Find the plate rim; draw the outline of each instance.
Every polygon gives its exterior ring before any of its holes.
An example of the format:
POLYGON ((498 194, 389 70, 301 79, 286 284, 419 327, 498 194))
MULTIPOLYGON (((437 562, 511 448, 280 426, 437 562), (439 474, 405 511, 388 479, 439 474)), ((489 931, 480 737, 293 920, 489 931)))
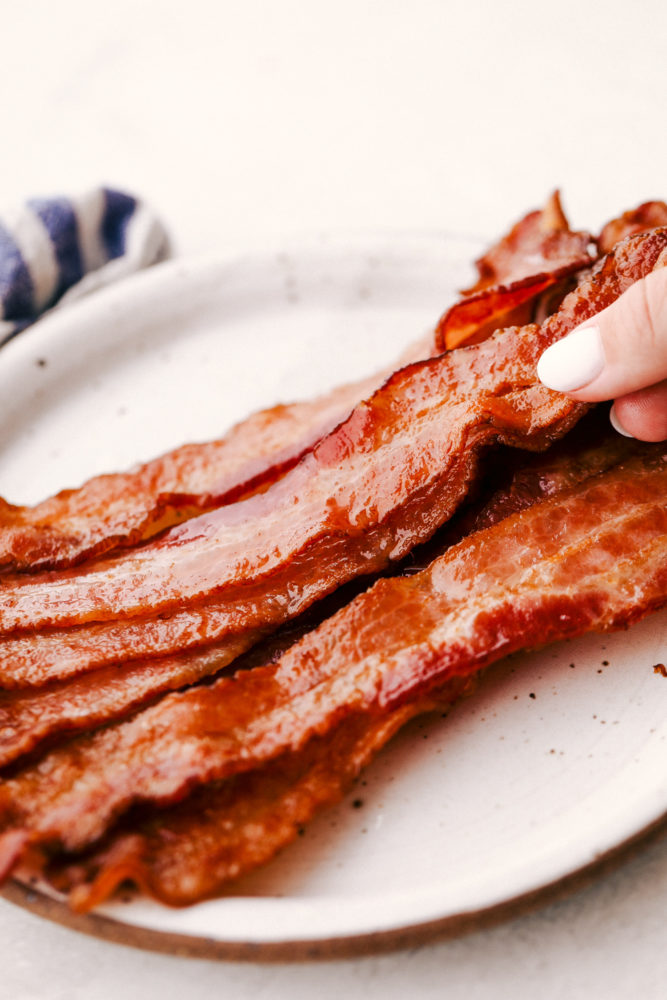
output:
MULTIPOLYGON (((473 911, 451 914, 379 930, 276 941, 272 940, 241 941, 154 929, 138 923, 130 923, 97 913, 77 916, 62 901, 15 879, 0 891, 1 896, 45 917, 95 936, 151 950, 213 958, 258 960, 297 960, 349 956, 393 950, 438 937, 452 937, 500 923, 578 890, 633 855, 641 845, 663 831, 667 818, 667 811, 590 861, 549 881, 473 911)), ((259 259, 266 261, 277 253, 308 254, 315 250, 330 253, 352 246, 357 253, 370 244, 404 252, 409 240, 425 247, 452 241, 480 246, 476 237, 434 231, 421 233, 371 232, 317 234, 308 239, 289 241, 237 253, 211 254, 171 260, 129 277, 71 305, 61 312, 55 310, 5 346, 0 356, 0 369, 6 368, 2 359, 7 356, 19 366, 34 355, 46 339, 51 344, 54 323, 66 330, 76 310, 75 320, 81 322, 116 303, 149 298, 175 275, 182 281, 203 280, 203 274, 233 265, 254 265, 259 259)))
POLYGON ((160 930, 121 921, 109 916, 95 913, 77 914, 63 902, 16 878, 0 888, 0 897, 40 917, 68 928, 111 943, 177 957, 234 962, 273 963, 315 962, 369 957, 463 937, 494 928, 562 901, 591 887, 633 860, 643 851, 667 836, 667 812, 628 838, 584 865, 547 883, 486 907, 384 930, 321 938, 296 937, 279 941, 240 941, 160 930))

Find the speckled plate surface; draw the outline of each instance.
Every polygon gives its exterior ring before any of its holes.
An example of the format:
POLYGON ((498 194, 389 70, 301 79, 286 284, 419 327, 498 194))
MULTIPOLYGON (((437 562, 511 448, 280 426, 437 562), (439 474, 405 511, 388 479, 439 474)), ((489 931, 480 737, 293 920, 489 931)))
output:
MULTIPOLYGON (((136 897, 109 905, 87 918, 73 918, 59 898, 15 882, 4 891, 13 900, 86 931, 146 947, 208 955, 261 958, 340 954, 407 943, 437 930, 453 933, 547 896, 586 877, 662 821, 667 806, 667 680, 652 669, 667 651, 667 615, 659 614, 623 634, 591 637, 512 657, 489 671, 474 696, 443 717, 413 721, 378 758, 344 802, 311 824, 303 836, 268 867, 236 885, 234 895, 183 910, 170 910, 136 897)), ((337 383, 378 369, 431 327, 459 287, 470 280, 470 261, 480 247, 471 239, 404 235, 315 239, 310 243, 238 259, 167 263, 46 318, 0 351, 0 494, 15 502, 31 502, 98 472, 121 468, 186 441, 215 437, 238 418, 270 403, 312 396, 337 383)))

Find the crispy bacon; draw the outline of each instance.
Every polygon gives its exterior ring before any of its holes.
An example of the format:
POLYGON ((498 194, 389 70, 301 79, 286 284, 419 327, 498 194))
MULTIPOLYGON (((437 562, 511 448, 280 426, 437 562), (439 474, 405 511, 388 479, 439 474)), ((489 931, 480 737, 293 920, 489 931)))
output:
POLYGON ((219 672, 261 638, 262 633, 249 630, 242 634, 205 649, 158 659, 132 661, 107 667, 68 681, 61 681, 27 692, 0 692, 0 767, 6 766, 44 742, 56 736, 94 728, 113 719, 125 716, 166 692, 180 689, 219 672))
POLYGON ((448 548, 475 532, 489 527, 509 516, 524 510, 541 500, 555 496, 593 476, 598 475, 634 456, 637 446, 635 441, 618 435, 610 428, 607 406, 598 406, 583 418, 574 430, 544 453, 531 455, 503 448, 486 459, 484 480, 490 486, 462 508, 428 543, 413 550, 400 566, 403 573, 420 572, 448 548))
POLYGON ((587 254, 577 257, 559 270, 530 276, 507 285, 499 285, 484 289, 458 301, 441 318, 436 329, 436 344, 441 351, 481 342, 502 326, 528 324, 533 318, 533 309, 540 296, 562 279, 577 272, 591 263, 591 257, 587 254))
POLYGON ((134 545, 173 525, 267 487, 296 464, 310 447, 343 420, 358 401, 376 388, 390 372, 385 372, 342 387, 317 400, 276 406, 253 415, 236 425, 222 439, 207 443, 185 445, 128 472, 95 477, 76 490, 63 491, 31 508, 12 505, 0 498, 0 571, 19 571, 69 567, 114 548, 134 545))
POLYGON ((605 225, 597 241, 600 254, 606 254, 618 243, 629 236, 644 232, 655 227, 667 226, 667 203, 660 201, 648 201, 616 218, 605 225))
POLYGON ((558 191, 554 191, 542 209, 529 213, 512 228, 510 232, 476 261, 479 278, 475 285, 465 290, 464 294, 473 294, 492 286, 512 283, 542 272, 548 272, 569 264, 572 258, 583 254, 592 238, 588 232, 573 232, 563 211, 558 191))
POLYGON ((285 579, 282 573, 278 579, 230 589, 224 596, 177 610, 170 614, 80 626, 70 629, 50 629, 40 632, 0 638, 0 686, 6 689, 41 686, 57 680, 62 681, 115 663, 168 655, 178 651, 192 651, 213 642, 236 642, 239 636, 251 630, 274 628, 299 614, 313 602, 310 591, 296 591, 289 595, 283 590, 285 579))
POLYGON ((1 631, 68 625, 160 612, 263 580, 279 581, 285 595, 304 594, 311 602, 356 575, 377 571, 425 540, 453 513, 475 476, 480 451, 495 441, 538 450, 559 438, 587 408, 543 387, 536 378, 536 363, 544 348, 613 300, 634 281, 651 270, 667 245, 667 229, 658 229, 622 242, 543 325, 502 331, 483 344, 411 365, 394 374, 378 391, 268 492, 204 515, 166 533, 160 540, 78 570, 2 580, 1 631))
POLYGON ((78 571, 4 580, 0 627, 5 632, 56 625, 60 626, 161 612, 259 579, 284 574, 282 592, 309 590, 313 600, 356 575, 377 571, 428 537, 454 511, 474 476, 480 449, 498 440, 534 448, 546 445, 569 428, 585 408, 538 386, 534 372, 538 356, 549 341, 536 329, 510 333, 492 343, 481 345, 469 366, 453 354, 397 372, 386 385, 268 492, 195 518, 156 541, 112 559, 96 562, 78 571), (515 339, 520 347, 516 353, 510 348, 515 339))
POLYGON ((436 704, 429 698, 370 719, 364 714, 350 716, 326 737, 314 737, 301 753, 283 755, 267 767, 197 791, 186 802, 116 831, 105 845, 87 858, 51 865, 46 877, 56 888, 69 893, 71 908, 80 912, 88 911, 108 898, 120 884, 129 879, 168 906, 187 905, 218 894, 222 886, 270 860, 280 850, 297 838, 302 827, 319 811, 338 802, 371 759, 411 717, 437 707, 441 711, 467 691, 468 682, 456 678, 440 693, 436 704))
POLYGON ((533 320, 535 305, 544 293, 578 271, 590 266, 595 258, 594 244, 590 233, 571 231, 561 207, 559 196, 556 191, 541 211, 532 212, 515 225, 509 234, 477 261, 479 281, 443 315, 436 328, 435 343, 440 350, 449 350, 457 347, 481 342, 500 327, 526 324, 533 320))
MULTIPOLYGON (((356 403, 375 389, 392 370, 337 389, 316 401, 276 406, 255 414, 233 427, 224 438, 210 443, 186 445, 124 473, 96 476, 77 489, 67 489, 33 507, 16 506, 0 498, 0 572, 64 568, 117 547, 131 546, 208 509, 234 501, 272 483, 294 465, 312 445, 345 418, 356 403)), ((561 234, 563 265, 569 246, 570 260, 576 256, 574 248, 586 234, 571 234, 556 192, 541 212, 532 213, 486 254, 479 265, 503 281, 520 269, 529 270, 541 259, 535 248, 542 241, 542 266, 549 266, 556 232, 561 234)), ((409 347, 401 364, 434 354, 433 335, 409 347)), ((504 310, 504 326, 529 321, 504 310)))
MULTIPOLYGON (((87 729, 123 716, 166 691, 180 688, 216 673, 233 660, 237 670, 272 662, 300 637, 310 631, 357 595, 348 587, 337 590, 328 600, 320 601, 310 611, 254 647, 252 654, 236 658, 259 637, 256 632, 244 632, 200 653, 197 649, 149 661, 138 660, 97 670, 71 680, 48 684, 34 691, 0 694, 0 766, 4 766, 58 734, 87 729)), ((507 451, 502 453, 502 465, 510 465, 511 476, 504 476, 488 493, 408 559, 398 570, 414 574, 461 538, 612 467, 634 453, 635 443, 612 432, 605 414, 592 413, 578 430, 548 452, 517 463, 513 470, 507 451)))
POLYGON ((417 575, 381 580, 286 653, 275 665, 221 679, 211 686, 170 695, 130 720, 74 741, 4 783, 0 791, 3 834, 0 838, 0 871, 5 876, 32 844, 56 845, 65 850, 79 850, 102 836, 110 823, 136 801, 165 805, 178 800, 198 785, 257 768, 287 751, 298 752, 313 735, 324 735, 351 713, 390 711, 429 694, 454 676, 465 676, 515 650, 596 630, 622 627, 667 604, 667 461, 662 446, 638 446, 637 458, 468 538, 417 575))
MULTIPOLYGON (((86 625, 70 629, 55 629, 0 638, 0 686, 8 689, 40 686, 58 680, 62 681, 109 664, 194 650, 211 642, 235 642, 247 629, 274 628, 302 613, 311 604, 309 592, 292 592, 287 600, 282 590, 283 576, 229 592, 223 597, 179 610, 166 617, 158 615, 151 618, 86 625)), ((495 492, 489 508, 469 507, 410 557, 410 565, 422 567, 448 545, 460 540, 465 535, 528 505, 543 496, 610 466, 623 455, 626 447, 625 439, 617 435, 609 436, 606 415, 599 411, 599 416, 590 415, 575 442, 568 437, 562 446, 527 461, 525 456, 512 462, 511 452, 503 452, 498 461, 504 472, 514 469, 513 479, 506 483, 502 478, 493 485, 495 492)), ((489 479, 489 463, 487 459, 485 479, 489 479)))
MULTIPOLYGON (((230 879, 271 857, 317 809, 339 797, 360 768, 404 721, 439 697, 455 697, 475 671, 512 650, 596 628, 620 627, 667 603, 667 458, 659 447, 618 440, 615 454, 601 450, 579 469, 518 472, 509 489, 460 517, 450 532, 483 529, 417 573, 382 580, 271 663, 166 697, 129 719, 81 737, 18 771, 0 789, 0 878, 40 848, 61 853, 53 869, 81 909, 94 905, 128 875, 165 902, 185 903, 216 892, 230 879), (94 852, 72 866, 70 853, 92 844, 94 852), (529 509, 536 493, 566 492, 529 509), (600 469, 608 470, 585 486, 580 479, 600 469), (95 847, 119 816, 122 823, 95 847)), ((23 658, 8 683, 49 684, 37 691, 0 694, 0 766, 60 733, 101 724, 220 669, 262 634, 359 573, 380 569, 425 539, 450 515, 474 479, 480 450, 494 440, 530 448, 543 447, 566 431, 586 408, 553 409, 551 394, 536 383, 533 366, 543 348, 621 294, 635 280, 667 261, 667 228, 630 238, 595 268, 545 323, 494 336, 493 351, 469 351, 407 368, 397 374, 266 494, 193 520, 133 554, 100 560, 89 569, 24 578, 6 576, 1 584, 7 666, 21 647, 23 658), (57 643, 65 652, 65 674, 82 674, 69 681, 52 681, 57 643), (88 673, 110 653, 127 661, 88 673), (73 595, 86 600, 81 618, 70 614, 73 595), (271 518, 280 526, 274 552, 269 545, 271 518), (305 507, 305 518, 293 517, 291 505, 305 507), (261 528, 257 546, 248 522, 261 528), (149 572, 156 572, 156 588, 149 592, 149 572), (155 659, 142 659, 142 641, 155 659), (211 567, 221 557, 222 574, 211 567)), ((617 221, 632 230, 655 209, 642 206, 617 221)))
MULTIPOLYGON (((353 405, 379 385, 389 371, 339 389, 317 401, 273 407, 245 419, 218 442, 186 445, 126 473, 95 477, 76 490, 66 490, 31 508, 12 505, 0 498, 0 572, 68 567, 111 549, 133 545, 206 510, 234 501, 270 484, 287 471, 320 438, 346 417, 353 405)), ((557 194, 553 194, 542 211, 529 214, 479 261, 480 280, 472 291, 485 291, 463 301, 442 319, 437 337, 439 350, 482 340, 500 326, 528 323, 534 299, 560 276, 588 263, 588 233, 571 233, 557 194)), ((433 354, 433 336, 410 348, 406 361, 433 354)))

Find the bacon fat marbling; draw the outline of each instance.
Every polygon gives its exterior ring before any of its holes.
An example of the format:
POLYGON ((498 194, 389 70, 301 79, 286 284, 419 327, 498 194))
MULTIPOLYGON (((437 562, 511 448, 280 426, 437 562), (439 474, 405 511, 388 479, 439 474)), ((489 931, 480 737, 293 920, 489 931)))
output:
MULTIPOLYGON (((155 656, 151 659, 140 659, 141 649, 132 659, 28 690, 0 693, 0 767, 7 764, 58 734, 88 729, 126 715, 166 691, 178 689, 219 672, 259 639, 260 632, 246 629, 204 648, 185 648, 168 656, 155 656)), ((541 500, 555 495, 615 465, 637 452, 635 443, 612 432, 605 414, 592 412, 576 435, 570 435, 551 450, 520 462, 516 457, 513 471, 507 450, 497 461, 504 466, 504 475, 457 519, 397 568, 398 572, 413 573, 424 568, 450 546, 472 532, 488 526, 541 500)), ((275 647, 287 648, 299 635, 310 631, 356 595, 338 591, 327 601, 321 601, 306 614, 259 645, 251 656, 240 661, 244 669, 276 658, 275 647)), ((52 643, 50 654, 57 663, 67 653, 52 646, 59 633, 47 637, 52 643)), ((81 630, 90 639, 91 628, 81 630)), ((32 680, 38 679, 33 668, 32 680)))
POLYGON ((212 595, 284 574, 285 591, 305 594, 312 601, 359 574, 376 572, 431 536, 458 506, 475 476, 480 451, 498 441, 525 448, 542 449, 566 432, 587 408, 543 387, 536 378, 535 365, 543 349, 617 296, 656 264, 667 244, 667 229, 657 229, 648 234, 631 237, 618 246, 541 327, 509 328, 478 345, 409 366, 392 375, 378 391, 266 493, 195 518, 152 542, 116 557, 93 562, 78 570, 2 578, 1 632, 146 616, 203 600, 212 595))
POLYGON ((70 567, 90 557, 118 547, 130 547, 176 524, 264 488, 294 466, 306 451, 344 419, 356 403, 380 384, 388 372, 337 388, 318 400, 280 405, 255 413, 235 426, 221 440, 183 446, 127 472, 97 476, 77 489, 65 490, 33 507, 16 506, 0 498, 0 570, 7 572, 70 567))
POLYGON ((313 736, 331 731, 348 713, 389 711, 428 694, 454 676, 465 676, 515 650, 590 631, 621 627, 664 605, 667 599, 667 459, 659 446, 618 467, 470 537, 454 547, 422 573, 380 581, 287 652, 276 664, 219 680, 211 686, 169 695, 131 720, 79 738, 6 781, 0 789, 0 812, 4 832, 0 838, 0 870, 6 875, 28 845, 44 843, 75 851, 95 841, 135 801, 165 805, 183 797, 196 786, 258 768, 287 751, 296 752, 313 736))

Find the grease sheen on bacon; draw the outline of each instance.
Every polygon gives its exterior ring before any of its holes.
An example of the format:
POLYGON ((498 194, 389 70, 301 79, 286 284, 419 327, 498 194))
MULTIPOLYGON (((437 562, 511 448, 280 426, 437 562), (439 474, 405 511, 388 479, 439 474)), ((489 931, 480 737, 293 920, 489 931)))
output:
MULTIPOLYGON (((476 451, 495 439, 538 448, 561 434, 584 409, 544 389, 536 380, 535 364, 544 347, 568 331, 567 315, 584 316, 594 305, 580 288, 575 301, 537 328, 503 331, 484 344, 403 368, 279 482, 266 493, 204 515, 168 532, 158 541, 83 569, 22 580, 5 578, 0 623, 3 631, 134 615, 167 608, 180 601, 201 598, 232 583, 266 575, 306 552, 356 566, 342 567, 333 586, 357 572, 371 571, 428 537, 459 501, 473 470, 476 451), (369 547, 365 541, 370 532, 377 534, 369 547), (433 493, 448 494, 444 503, 433 493)), ((651 268, 666 243, 665 229, 630 239, 607 258, 607 267, 595 275, 610 277, 619 294, 626 278, 628 284, 651 268)))
MULTIPOLYGON (((208 641, 223 642, 225 635, 232 644, 238 635, 253 627, 271 627, 293 618, 310 604, 309 593, 294 592, 285 596, 281 578, 227 592, 223 599, 176 611, 169 616, 100 624, 0 638, 0 682, 4 688, 39 687, 56 679, 63 680, 116 662, 172 654, 176 651, 193 653, 208 641)), ((418 562, 440 553, 443 545, 458 541, 465 534, 526 506, 548 491, 553 493, 568 484, 609 466, 626 451, 625 439, 615 434, 611 436, 598 433, 566 440, 562 450, 556 446, 529 462, 524 455, 507 493, 497 492, 487 510, 468 510, 449 527, 443 540, 439 532, 424 553, 416 554, 418 562)), ((506 469, 511 463, 506 453, 501 462, 506 469)))
POLYGON ((222 886, 261 865, 298 837, 303 826, 317 813, 339 801, 361 771, 397 731, 415 715, 437 708, 441 711, 467 692, 468 682, 455 678, 436 699, 424 699, 370 719, 365 714, 348 716, 331 734, 313 738, 301 753, 283 755, 265 768, 196 791, 186 802, 114 832, 102 848, 75 862, 55 862, 45 875, 57 889, 68 893, 71 908, 84 913, 108 898, 120 884, 129 879, 159 901, 172 906, 184 906, 218 894, 222 886))
POLYGON ((526 446, 542 447, 568 429, 585 408, 536 385, 534 369, 546 339, 533 329, 507 335, 477 348, 477 357, 448 356, 398 371, 369 401, 354 409, 350 418, 269 491, 194 519, 170 531, 158 541, 75 571, 3 581, 0 627, 4 631, 117 619, 162 611, 282 572, 286 573, 285 585, 310 590, 314 599, 360 573, 375 572, 428 537, 456 509, 475 473, 480 448, 499 440, 526 446))
MULTIPOLYGON (((177 689, 218 672, 258 639, 258 633, 246 632, 200 651, 196 648, 156 659, 131 661, 31 690, 0 693, 0 767, 8 764, 54 735, 90 728, 123 716, 166 691, 177 689)), ((633 442, 612 432, 606 415, 598 410, 581 422, 576 434, 567 437, 548 452, 526 458, 512 471, 506 451, 498 460, 505 473, 488 495, 480 499, 403 565, 403 572, 413 573, 424 567, 453 543, 471 532, 490 525, 545 498, 554 495, 619 463, 637 450, 633 442)), ((299 636, 315 627, 353 597, 338 590, 329 601, 319 602, 309 613, 256 647, 251 657, 241 661, 243 668, 276 659, 275 647, 284 649, 299 636)))
POLYGON ((592 238, 588 232, 571 230, 561 204, 559 192, 555 190, 542 209, 530 212, 516 223, 509 232, 481 256, 476 262, 479 280, 470 288, 465 290, 464 295, 472 295, 493 286, 506 285, 569 266, 574 258, 583 257, 586 263, 591 261, 585 251, 592 238))
POLYGON ((611 251, 616 244, 631 235, 641 233, 653 228, 667 225, 667 203, 660 201, 648 201, 612 220, 604 226, 597 241, 600 252, 605 254, 611 251))
POLYGON ((0 789, 0 871, 6 876, 30 845, 44 844, 77 851, 101 837, 111 823, 134 802, 171 803, 181 798, 197 786, 259 767, 287 751, 299 751, 313 735, 329 733, 348 713, 389 711, 428 694, 454 676, 465 676, 513 651, 589 631, 622 627, 667 602, 667 461, 661 447, 645 447, 637 458, 476 534, 451 549, 422 573, 380 581, 287 652, 276 664, 222 679, 209 687, 171 695, 129 721, 77 739, 6 781, 0 789))
POLYGON ((435 332, 435 344, 441 350, 449 350, 465 344, 479 343, 501 326, 522 325, 533 320, 537 302, 546 291, 563 284, 564 280, 592 264, 597 255, 592 237, 588 232, 572 232, 561 207, 558 192, 554 192, 542 210, 530 213, 517 223, 510 232, 477 261, 479 279, 440 319, 435 332))
POLYGON ((113 719, 125 716, 166 692, 180 689, 219 672, 261 638, 262 632, 248 630, 241 635, 209 647, 158 659, 135 660, 102 668, 68 681, 61 681, 28 691, 0 692, 0 767, 5 767, 44 742, 55 737, 94 728, 113 719))
MULTIPOLYGON (((114 548, 131 546, 203 511, 236 500, 270 484, 287 471, 321 437, 338 424, 358 401, 375 389, 394 368, 435 353, 432 334, 411 346, 392 369, 339 388, 317 400, 270 407, 238 423, 221 440, 183 446, 127 472, 94 477, 77 489, 68 489, 32 507, 14 505, 0 498, 0 571, 64 568, 114 548)), ((493 275, 495 282, 506 281, 527 270, 542 271, 570 265, 579 258, 586 264, 584 252, 588 234, 570 232, 556 192, 542 211, 529 214, 478 261, 479 275, 493 275)), ((505 303, 503 326, 529 321, 510 314, 505 303)), ((488 328, 488 304, 474 308, 488 328)), ((476 334, 467 315, 466 336, 476 334)))
POLYGON ((221 440, 185 445, 127 472, 97 476, 77 489, 65 490, 31 508, 13 505, 0 498, 0 571, 65 568, 119 546, 129 547, 205 510, 229 503, 269 485, 297 463, 303 454, 347 416, 354 405, 381 383, 387 372, 337 388, 318 400, 280 405, 255 413, 232 428, 221 440))
MULTIPOLYGON (((274 625, 290 616, 290 601, 295 597, 299 610, 355 575, 376 571, 429 537, 459 504, 475 474, 479 450, 496 440, 526 447, 541 448, 565 432, 585 409, 538 384, 534 366, 544 347, 618 296, 626 287, 652 269, 667 244, 667 229, 624 241, 563 303, 559 311, 541 326, 502 331, 486 343, 401 369, 378 392, 267 493, 197 518, 159 540, 115 559, 102 560, 87 569, 2 580, 1 627, 6 631, 160 613, 179 605, 202 605, 210 594, 224 599, 235 587, 258 587, 251 620, 239 620, 236 627, 261 627, 269 617, 274 625), (283 608, 276 609, 273 587, 283 591, 283 608)), ((128 641, 113 657, 133 656, 134 643, 128 641)), ((231 627, 223 612, 223 629, 231 627)), ((168 618, 159 626, 170 631, 168 618)))

